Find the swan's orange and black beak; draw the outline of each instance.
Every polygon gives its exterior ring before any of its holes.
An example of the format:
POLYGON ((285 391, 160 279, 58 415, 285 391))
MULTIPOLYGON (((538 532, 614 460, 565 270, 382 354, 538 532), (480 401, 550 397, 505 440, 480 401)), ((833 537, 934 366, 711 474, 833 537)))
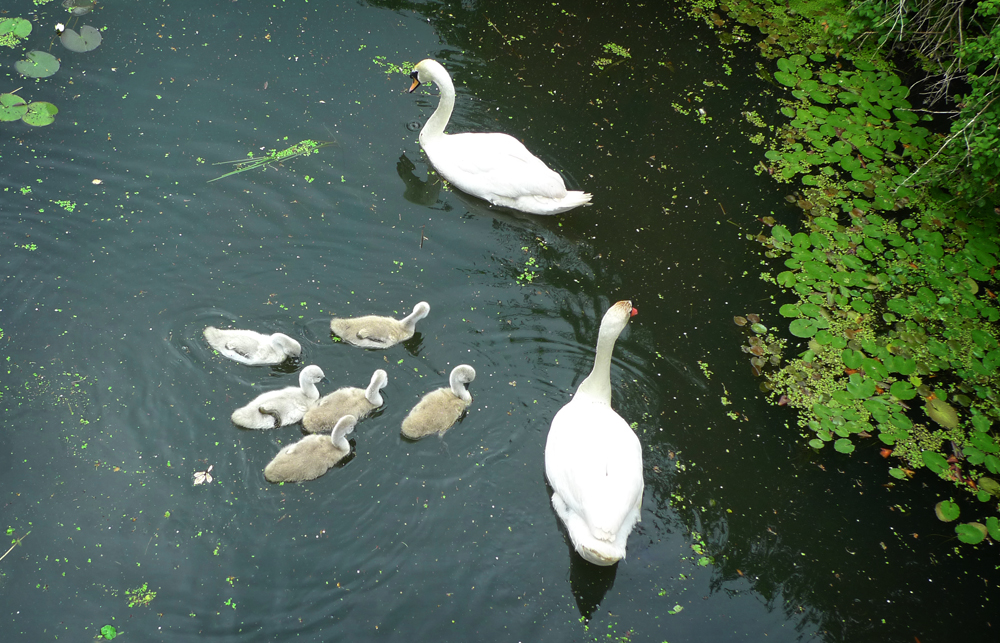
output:
POLYGON ((421 84, 418 78, 418 73, 415 69, 410 75, 412 82, 411 86, 408 91, 408 93, 412 93, 415 89, 421 85, 421 84))

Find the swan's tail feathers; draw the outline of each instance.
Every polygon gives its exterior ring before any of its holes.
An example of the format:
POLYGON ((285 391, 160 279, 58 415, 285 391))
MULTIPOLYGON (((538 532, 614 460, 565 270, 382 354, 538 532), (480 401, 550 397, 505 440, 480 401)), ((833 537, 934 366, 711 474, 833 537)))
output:
POLYGON ((564 196, 556 197, 537 195, 525 195, 512 198, 507 196, 495 195, 489 198, 490 203, 512 208, 527 213, 543 215, 553 215, 568 211, 580 206, 588 205, 593 195, 580 191, 567 191, 564 196))
POLYGON ((584 559, 593 564, 601 566, 610 566, 615 564, 626 557, 626 549, 613 543, 601 543, 591 542, 589 543, 581 543, 576 546, 576 550, 584 559))
POLYGON ((555 214, 568 211, 577 207, 589 205, 593 195, 580 191, 568 191, 564 197, 553 201, 553 206, 549 214, 555 214))

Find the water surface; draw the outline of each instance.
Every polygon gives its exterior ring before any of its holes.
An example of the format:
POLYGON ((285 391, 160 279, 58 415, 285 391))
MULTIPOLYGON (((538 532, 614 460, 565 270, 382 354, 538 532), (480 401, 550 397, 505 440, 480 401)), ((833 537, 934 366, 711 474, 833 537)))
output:
MULTIPOLYGON (((576 641, 625 637, 654 641, 939 641, 955 622, 989 633, 985 609, 997 584, 973 551, 951 557, 950 529, 933 521, 931 489, 893 490, 873 442, 849 457, 808 451, 786 410, 767 407, 740 346, 746 335, 731 319, 753 311, 777 326, 775 291, 757 277, 767 266, 745 235, 758 233, 765 214, 794 222, 780 189, 754 169, 764 150, 748 141, 746 112, 775 113, 774 89, 757 75, 753 41, 721 46, 715 34, 674 7, 656 3, 292 2, 262 6, 248 2, 160 2, 103 6, 80 22, 106 28, 101 48, 87 54, 60 53, 60 73, 36 84, 8 71, 18 51, 3 51, 4 80, 28 100, 51 100, 61 111, 45 129, 5 122, 1 131, 3 398, 8 430, 2 434, 4 515, 13 537, 32 532, 0 565, 7 629, 25 640, 90 639, 108 622, 135 640, 444 640, 576 641), (547 499, 542 450, 550 419, 590 369, 600 317, 618 299, 631 299, 640 311, 617 344, 612 372, 615 408, 633 425, 643 444, 646 485, 642 515, 623 564, 599 570, 573 555, 547 499), (517 136, 577 188, 593 192, 594 206, 554 217, 519 216, 441 188, 421 155, 416 132, 438 103, 434 87, 408 96, 406 75, 386 73, 382 58, 396 64, 434 56, 453 72, 459 95, 450 131, 503 131, 517 136), (385 408, 354 430, 351 458, 314 482, 276 487, 265 482, 262 468, 299 429, 251 432, 232 427, 228 415, 263 390, 292 384, 305 364, 319 364, 328 375, 320 390, 365 385, 376 367, 389 371, 385 408), (471 411, 444 439, 402 440, 397 429, 408 410, 461 362, 476 367, 471 411), (288 333, 304 345, 302 360, 275 368, 238 365, 210 352, 200 333, 209 324, 288 333), (414 339, 385 351, 365 351, 331 341, 330 315, 405 314, 421 299, 433 306, 414 339), (216 163, 285 147, 304 139, 335 141, 315 155, 208 183, 229 169, 216 163), (144 585, 157 594, 147 605, 130 605, 126 590, 144 585), (192 475, 212 465, 213 484, 194 486, 192 475), (628 48, 630 59, 608 52, 608 42, 628 48)), ((30 47, 48 49, 49 29, 65 13, 19 0, 10 13, 35 17, 30 47)))

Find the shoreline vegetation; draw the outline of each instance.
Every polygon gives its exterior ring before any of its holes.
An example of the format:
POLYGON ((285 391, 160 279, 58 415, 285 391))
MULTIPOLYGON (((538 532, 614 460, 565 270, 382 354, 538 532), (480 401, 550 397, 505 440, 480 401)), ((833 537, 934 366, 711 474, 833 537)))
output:
POLYGON ((1000 2, 993 0, 959 8, 968 28, 930 39, 919 30, 947 19, 954 7, 943 3, 844 2, 836 0, 779 4, 766 0, 727 3, 699 0, 690 4, 690 13, 737 38, 753 38, 769 66, 784 122, 773 128, 758 170, 787 185, 789 205, 799 208, 799 222, 782 225, 765 216, 760 234, 748 236, 762 244, 769 268, 760 277, 785 291, 777 329, 754 323, 747 351, 772 403, 794 408, 801 436, 815 450, 831 447, 841 453, 877 448, 885 459, 888 486, 936 474, 937 518, 955 524, 957 539, 970 544, 999 539, 1000 446, 995 425, 1000 416, 1000 358, 997 266, 1000 256, 996 183, 998 174, 996 128, 1000 113, 994 94, 998 62, 988 62, 989 51, 1000 51, 1000 2), (935 133, 928 128, 943 103, 953 104, 949 133, 935 133), (916 66, 914 87, 907 87, 889 57, 900 60, 916 66), (744 26, 760 28, 760 37, 747 36, 744 26))

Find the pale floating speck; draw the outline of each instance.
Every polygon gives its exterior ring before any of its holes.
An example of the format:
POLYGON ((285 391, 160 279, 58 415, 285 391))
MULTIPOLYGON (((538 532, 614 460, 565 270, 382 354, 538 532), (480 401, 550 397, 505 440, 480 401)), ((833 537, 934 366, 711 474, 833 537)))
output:
POLYGON ((100 179, 93 179, 92 182, 92 184, 96 185, 100 185, 104 182, 100 179))
POLYGON ((210 483, 212 482, 213 478, 210 472, 213 469, 214 465, 210 465, 206 471, 196 472, 194 474, 194 479, 193 481, 195 485, 210 483))
POLYGON ((102 38, 100 31, 89 25, 83 25, 78 33, 72 29, 65 29, 60 36, 61 43, 68 49, 75 52, 87 52, 97 48, 101 44, 102 38))

